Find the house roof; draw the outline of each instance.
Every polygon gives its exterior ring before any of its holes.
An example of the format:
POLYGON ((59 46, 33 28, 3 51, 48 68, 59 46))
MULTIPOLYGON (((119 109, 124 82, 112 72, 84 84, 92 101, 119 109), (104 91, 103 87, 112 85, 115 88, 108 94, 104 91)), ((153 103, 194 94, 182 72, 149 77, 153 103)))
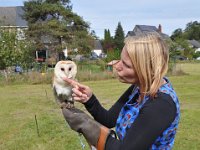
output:
POLYGON ((27 26, 27 24, 26 20, 22 19, 22 15, 24 14, 23 6, 18 6, 14 7, 0 7, 0 26, 27 26))
POLYGON ((103 49, 101 43, 99 40, 95 40, 94 43, 94 49, 104 50, 103 49))
POLYGON ((134 31, 128 31, 127 35, 131 36, 135 36, 136 35, 134 31))
POLYGON ((189 43, 193 46, 197 48, 200 48, 200 42, 199 42, 195 40, 188 40, 189 43))
POLYGON ((167 34, 160 32, 158 28, 154 26, 148 25, 136 25, 134 29, 133 28, 133 31, 128 31, 127 35, 125 36, 133 36, 140 35, 142 33, 152 32, 156 32, 160 34, 162 38, 163 37, 165 39, 170 39, 170 38, 167 34), (139 30, 135 30, 136 28, 140 30, 138 31, 139 30))
POLYGON ((146 32, 144 31, 148 32, 152 32, 156 31, 157 32, 158 31, 157 27, 148 25, 137 25, 134 27, 138 27, 142 32, 146 32))

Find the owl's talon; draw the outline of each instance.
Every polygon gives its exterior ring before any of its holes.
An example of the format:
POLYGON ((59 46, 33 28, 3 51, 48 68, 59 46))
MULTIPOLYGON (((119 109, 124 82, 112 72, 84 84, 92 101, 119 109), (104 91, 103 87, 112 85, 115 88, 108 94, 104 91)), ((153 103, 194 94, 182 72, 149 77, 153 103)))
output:
POLYGON ((60 106, 61 109, 65 108, 69 109, 70 108, 74 108, 74 103, 70 102, 66 102, 68 103, 63 102, 60 106))

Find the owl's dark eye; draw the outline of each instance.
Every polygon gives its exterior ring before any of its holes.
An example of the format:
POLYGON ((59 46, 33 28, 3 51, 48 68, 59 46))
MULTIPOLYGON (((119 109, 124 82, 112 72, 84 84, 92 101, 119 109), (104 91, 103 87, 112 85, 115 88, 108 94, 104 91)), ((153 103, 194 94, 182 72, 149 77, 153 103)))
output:
POLYGON ((67 70, 71 71, 72 68, 71 67, 67 70))
POLYGON ((65 71, 65 69, 63 68, 61 68, 61 71, 65 71))

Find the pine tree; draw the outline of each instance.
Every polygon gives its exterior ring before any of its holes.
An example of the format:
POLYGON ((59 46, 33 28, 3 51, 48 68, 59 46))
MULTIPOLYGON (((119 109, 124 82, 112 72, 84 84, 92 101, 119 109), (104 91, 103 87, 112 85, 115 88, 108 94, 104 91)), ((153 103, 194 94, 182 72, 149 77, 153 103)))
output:
POLYGON ((104 33, 103 48, 106 52, 111 51, 115 48, 114 47, 113 37, 111 37, 110 30, 109 29, 105 29, 104 32, 104 33))
POLYGON ((122 49, 124 45, 124 40, 125 36, 124 38, 124 33, 121 23, 119 22, 116 29, 114 39, 114 43, 117 49, 122 50, 122 49))
POLYGON ((108 38, 108 32, 106 28, 104 31, 104 40, 106 41, 108 38))

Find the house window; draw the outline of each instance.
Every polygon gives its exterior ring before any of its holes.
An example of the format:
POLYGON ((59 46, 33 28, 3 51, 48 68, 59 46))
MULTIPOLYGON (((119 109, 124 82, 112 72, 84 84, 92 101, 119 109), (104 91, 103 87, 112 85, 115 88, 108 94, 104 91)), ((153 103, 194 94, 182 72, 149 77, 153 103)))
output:
POLYGON ((36 61, 39 62, 45 62, 45 61, 47 57, 47 51, 45 50, 38 50, 37 52, 36 50, 35 57, 36 61))

